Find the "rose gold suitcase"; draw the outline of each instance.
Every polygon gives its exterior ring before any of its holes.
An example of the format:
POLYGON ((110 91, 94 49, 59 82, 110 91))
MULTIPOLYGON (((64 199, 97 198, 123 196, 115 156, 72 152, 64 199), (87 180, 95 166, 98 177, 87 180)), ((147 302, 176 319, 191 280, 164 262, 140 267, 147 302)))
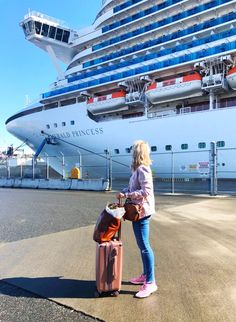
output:
POLYGON ((121 234, 121 230, 119 228, 118 238, 114 238, 114 239, 108 242, 101 243, 97 243, 96 248, 96 286, 95 297, 98 297, 102 295, 118 296, 119 292, 121 288, 122 274, 123 252, 123 247, 122 243, 120 239, 121 234))

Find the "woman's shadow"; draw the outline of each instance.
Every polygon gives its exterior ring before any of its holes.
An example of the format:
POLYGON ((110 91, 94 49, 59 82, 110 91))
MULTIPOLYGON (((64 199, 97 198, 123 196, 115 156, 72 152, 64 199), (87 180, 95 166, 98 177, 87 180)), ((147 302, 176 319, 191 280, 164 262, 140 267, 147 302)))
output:
MULTIPOLYGON (((85 280, 65 279, 59 275, 54 277, 39 277, 37 278, 19 277, 8 278, 0 280, 8 284, 16 286, 33 293, 34 295, 28 293, 24 293, 24 297, 36 297, 37 294, 39 297, 52 298, 82 298, 91 299, 95 297, 95 292, 96 288, 94 280, 85 280)), ((17 288, 6 288, 1 288, 1 293, 11 296, 22 297, 22 293, 18 292, 17 288)), ((120 294, 134 294, 134 292, 130 291, 121 290, 120 294)), ((123 285, 127 284, 127 282, 122 282, 123 285)))

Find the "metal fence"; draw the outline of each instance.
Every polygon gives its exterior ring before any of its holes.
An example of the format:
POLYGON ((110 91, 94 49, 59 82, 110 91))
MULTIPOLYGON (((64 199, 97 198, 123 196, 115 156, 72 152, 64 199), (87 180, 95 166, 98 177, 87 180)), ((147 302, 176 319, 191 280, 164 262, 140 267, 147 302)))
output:
MULTIPOLYGON (((184 151, 178 152, 170 151, 162 153, 152 152, 151 156, 154 162, 152 166, 155 191, 159 193, 200 193, 214 195, 226 193, 236 194, 236 148, 217 148, 215 143, 211 142, 209 150, 205 149, 196 151, 184 151)), ((92 179, 103 178, 108 180, 110 189, 120 190, 127 185, 130 172, 131 155, 112 154, 107 151, 107 153, 93 154, 94 153, 80 154, 69 156, 65 156, 61 152, 61 156, 50 156, 46 154, 36 160, 29 156, 14 157, 8 157, 0 159, 0 178, 9 178, 52 179, 58 179, 65 180, 71 177, 71 169, 76 166, 80 172, 80 178, 85 179, 92 179)))

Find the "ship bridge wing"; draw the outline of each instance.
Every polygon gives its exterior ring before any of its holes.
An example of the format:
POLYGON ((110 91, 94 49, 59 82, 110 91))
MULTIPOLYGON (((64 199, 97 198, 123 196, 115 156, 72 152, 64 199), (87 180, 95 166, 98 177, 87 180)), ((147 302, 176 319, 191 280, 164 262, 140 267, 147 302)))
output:
POLYGON ((53 52, 56 58, 66 64, 69 64, 76 52, 73 46, 74 41, 79 37, 76 31, 69 28, 65 26, 64 22, 41 13, 34 11, 30 11, 24 18, 20 25, 23 29, 27 40, 31 42, 40 48, 47 52, 53 52))

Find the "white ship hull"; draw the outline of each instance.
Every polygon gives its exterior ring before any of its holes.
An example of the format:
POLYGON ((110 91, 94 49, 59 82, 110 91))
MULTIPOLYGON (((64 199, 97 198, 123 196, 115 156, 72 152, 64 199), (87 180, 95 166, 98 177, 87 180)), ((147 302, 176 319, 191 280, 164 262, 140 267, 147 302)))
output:
POLYGON ((158 151, 152 152, 153 168, 154 175, 158 177, 170 178, 173 170, 175 177, 200 178, 209 176, 209 150, 211 141, 223 141, 227 143, 226 149, 218 149, 218 175, 222 178, 236 178, 236 172, 231 171, 236 168, 236 150, 228 149, 227 147, 235 147, 235 140, 232 134, 235 128, 236 111, 235 107, 184 114, 160 118, 149 118, 143 117, 130 120, 115 120, 111 122, 96 123, 88 117, 83 103, 58 109, 57 111, 45 111, 27 116, 11 121, 7 126, 8 131, 22 140, 28 139, 32 148, 36 150, 45 136, 40 132, 45 128, 45 121, 61 123, 61 119, 68 125, 72 117, 78 121, 78 125, 68 126, 58 131, 49 133, 58 137, 57 145, 46 144, 41 154, 51 156, 50 163, 58 172, 62 173, 62 152, 65 157, 66 163, 66 170, 68 174, 75 165, 79 163, 82 154, 82 167, 83 175, 90 177, 104 177, 106 173, 106 160, 93 153, 105 155, 104 150, 109 150, 112 156, 114 177, 124 177, 130 175, 131 155, 125 151, 135 140, 140 139, 148 141, 151 146, 156 146, 158 151), (206 149, 198 149, 199 142, 206 142, 206 149), (188 144, 188 151, 181 150, 181 144, 188 144), (165 145, 172 145, 172 152, 165 151, 165 145), (113 152, 118 149, 119 155, 113 152))

